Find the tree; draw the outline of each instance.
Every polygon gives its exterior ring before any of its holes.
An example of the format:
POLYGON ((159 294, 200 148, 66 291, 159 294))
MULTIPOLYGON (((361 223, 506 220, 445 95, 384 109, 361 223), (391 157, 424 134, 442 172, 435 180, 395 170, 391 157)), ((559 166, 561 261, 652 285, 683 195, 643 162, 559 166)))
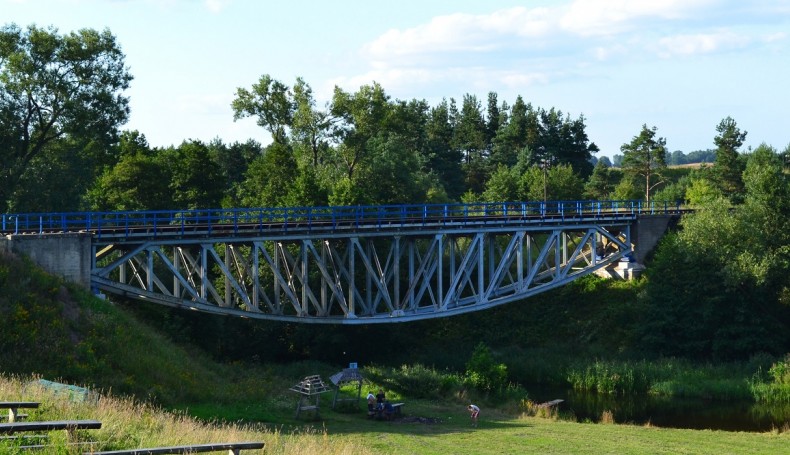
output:
POLYGON ((371 86, 362 86, 358 92, 352 94, 344 91, 340 87, 335 87, 330 113, 337 119, 333 125, 333 137, 340 143, 336 151, 337 157, 348 179, 353 182, 355 170, 369 158, 368 141, 381 133, 386 134, 385 122, 392 109, 389 97, 379 83, 375 83, 371 86))
POLYGON ((702 205, 714 201, 723 197, 722 192, 709 179, 703 178, 696 178, 691 180, 691 183, 685 193, 685 197, 692 206, 702 205))
POLYGON ((501 124, 502 116, 497 101, 497 92, 488 92, 485 134, 485 140, 488 150, 490 151, 492 147, 492 142, 501 124))
POLYGON ((609 167, 604 160, 599 160, 595 167, 591 176, 587 183, 585 185, 585 197, 592 199, 604 199, 609 195, 612 190, 612 185, 610 181, 610 171, 609 167))
POLYGON ((139 210, 161 210, 174 208, 173 194, 169 186, 170 179, 169 168, 166 158, 162 155, 151 155, 139 149, 136 153, 125 153, 116 165, 106 170, 95 182, 93 186, 87 193, 86 199, 89 210, 111 211, 116 210, 126 211, 139 210))
MULTIPOLYGON (((780 155, 771 147, 765 144, 760 144, 749 157, 743 176, 746 192, 745 209, 762 220, 761 224, 754 226, 762 235, 766 243, 773 245, 790 245, 790 176, 783 171, 783 165, 780 155)), ((786 252, 790 256, 790 249, 786 252)))
POLYGON ((430 110, 426 127, 426 140, 425 159, 428 170, 436 175, 444 187, 448 196, 453 199, 459 198, 464 190, 464 182, 461 167, 461 152, 451 146, 453 131, 453 127, 451 123, 450 109, 446 100, 442 100, 440 104, 430 110))
POLYGON ((293 88, 295 108, 293 118, 292 134, 294 138, 294 146, 309 151, 309 155, 312 166, 318 167, 326 157, 329 145, 330 129, 332 118, 328 111, 321 111, 316 109, 311 88, 302 78, 298 78, 293 88))
POLYGON ((516 201, 520 199, 519 195, 518 176, 513 168, 509 168, 500 164, 487 182, 486 188, 481 197, 483 201, 492 202, 497 202, 516 201))
POLYGON ((290 201, 298 200, 299 198, 289 194, 292 189, 293 182, 297 180, 299 174, 296 162, 293 156, 293 152, 289 146, 281 143, 273 143, 266 148, 262 156, 255 159, 250 165, 246 173, 245 181, 241 188, 240 200, 246 207, 277 207, 288 206, 290 201))
POLYGON ((651 190, 664 181, 655 182, 654 179, 661 177, 661 171, 666 169, 666 140, 662 138, 656 138, 657 127, 649 128, 644 124, 639 135, 635 136, 630 143, 622 144, 623 159, 622 166, 626 174, 643 177, 645 184, 645 199, 649 203, 651 190))
POLYGON ((241 87, 237 89, 236 97, 231 104, 234 114, 234 121, 248 117, 257 117, 257 124, 271 132, 274 142, 284 144, 287 140, 287 129, 291 127, 293 120, 295 105, 288 86, 265 73, 253 87, 251 91, 241 87))
POLYGON ((464 163, 467 164, 477 160, 481 160, 484 156, 486 151, 486 124, 482 112, 481 102, 474 95, 466 94, 463 98, 462 108, 454 128, 453 147, 462 151, 464 158, 464 163))
POLYGON ((24 31, 14 24, 0 27, 0 170, 0 211, 5 211, 9 199, 32 160, 60 140, 68 137, 74 143, 84 144, 94 142, 105 145, 104 150, 117 140, 118 127, 127 121, 129 113, 128 98, 121 95, 132 79, 124 63, 124 56, 114 36, 107 30, 100 32, 90 29, 84 29, 61 36, 56 28, 41 28, 31 25, 24 31))
POLYGON ((199 140, 184 141, 178 148, 166 150, 166 156, 170 169, 170 187, 173 192, 173 198, 179 209, 206 209, 219 207, 225 190, 222 173, 218 165, 213 161, 209 147, 199 140))
POLYGON ((740 202, 743 198, 744 186, 742 178, 743 166, 739 158, 739 154, 738 150, 741 146, 746 138, 747 132, 741 132, 736 123, 731 117, 726 117, 717 125, 716 130, 719 134, 714 138, 714 142, 717 147, 716 154, 716 160, 714 166, 714 170, 716 177, 716 183, 723 193, 728 195, 733 202, 740 202))
POLYGON ((576 172, 584 178, 588 177, 593 172, 593 165, 590 163, 594 153, 598 153, 599 149, 597 145, 589 141, 586 131, 585 117, 581 115, 575 120, 571 121, 566 119, 563 125, 563 143, 559 150, 558 162, 570 164, 576 172))
POLYGON ((240 187, 243 183, 246 172, 251 163, 258 157, 262 155, 263 151, 261 144, 251 138, 243 143, 238 142, 228 145, 224 144, 219 138, 215 138, 208 145, 211 160, 218 169, 223 181, 223 189, 224 197, 222 203, 222 207, 238 207, 240 203, 237 197, 240 187))
POLYGON ((615 187, 609 197, 609 199, 620 201, 636 200, 644 198, 644 194, 640 188, 634 181, 634 177, 626 174, 615 187))
POLYGON ((544 169, 538 166, 531 166, 520 176, 519 185, 519 195, 521 200, 532 201, 544 201, 544 195, 547 200, 573 200, 580 199, 583 193, 583 181, 567 163, 544 169))

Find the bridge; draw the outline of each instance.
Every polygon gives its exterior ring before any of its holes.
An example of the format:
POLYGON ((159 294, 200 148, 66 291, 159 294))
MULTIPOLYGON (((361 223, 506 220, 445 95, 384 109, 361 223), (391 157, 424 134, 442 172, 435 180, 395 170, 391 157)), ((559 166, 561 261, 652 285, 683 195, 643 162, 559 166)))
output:
POLYGON ((197 210, 174 211, 96 212, 3 215, 0 229, 13 250, 24 252, 42 263, 56 253, 57 270, 75 266, 89 269, 89 286, 96 291, 185 309, 250 318, 309 323, 352 324, 404 322, 478 311, 522 299, 561 286, 577 278, 609 267, 634 253, 632 229, 640 219, 677 217, 681 207, 632 201, 555 201, 535 202, 197 210))

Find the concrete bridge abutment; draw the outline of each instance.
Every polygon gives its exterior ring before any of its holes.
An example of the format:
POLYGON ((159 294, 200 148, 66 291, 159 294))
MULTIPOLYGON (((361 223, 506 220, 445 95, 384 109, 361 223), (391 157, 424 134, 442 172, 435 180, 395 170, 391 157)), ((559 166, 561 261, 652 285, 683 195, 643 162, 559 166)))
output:
POLYGON ((46 271, 54 275, 60 276, 68 281, 79 284, 89 290, 91 283, 91 233, 60 233, 59 234, 25 235, 7 235, 0 243, 0 248, 13 253, 27 256, 46 271))
POLYGON ((645 268, 645 262, 667 231, 675 227, 680 218, 679 214, 640 216, 631 227, 631 236, 632 252, 631 257, 609 266, 596 272, 600 276, 627 280, 637 278, 645 268))

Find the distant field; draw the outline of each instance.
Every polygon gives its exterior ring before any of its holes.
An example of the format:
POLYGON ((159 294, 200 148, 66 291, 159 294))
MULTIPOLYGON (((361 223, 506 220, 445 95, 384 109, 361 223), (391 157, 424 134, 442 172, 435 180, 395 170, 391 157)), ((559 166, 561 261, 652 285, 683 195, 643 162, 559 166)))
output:
POLYGON ((694 169, 699 168, 705 166, 711 166, 714 164, 712 163, 687 163, 689 164, 675 165, 671 165, 667 167, 672 168, 692 168, 694 169))

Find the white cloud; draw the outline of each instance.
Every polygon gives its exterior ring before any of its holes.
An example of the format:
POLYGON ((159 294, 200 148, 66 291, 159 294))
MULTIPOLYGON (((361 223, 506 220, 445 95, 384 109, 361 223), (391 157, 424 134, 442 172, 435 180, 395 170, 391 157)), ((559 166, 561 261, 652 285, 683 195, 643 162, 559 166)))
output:
POLYGON ((231 0, 205 0, 204 3, 207 9, 213 13, 219 13, 223 9, 224 9, 226 5, 230 3, 231 0))
POLYGON ((763 42, 768 43, 772 43, 776 42, 783 41, 787 38, 787 33, 783 32, 776 32, 778 33, 773 33, 762 37, 763 42))
POLYGON ((664 58, 667 58, 678 55, 683 56, 689 56, 701 54, 707 54, 719 51, 745 47, 750 43, 751 39, 731 32, 718 32, 720 33, 679 35, 663 38, 659 40, 659 55, 664 58))
POLYGON ((634 29, 640 22, 652 19, 669 20, 676 20, 688 16, 694 12, 715 2, 711 0, 652 0, 648 1, 630 0, 575 0, 562 15, 560 22, 562 29, 572 33, 584 36, 603 35, 611 35, 634 29))
POLYGON ((545 36, 555 27, 552 10, 545 8, 528 9, 523 7, 510 8, 484 15, 456 14, 435 17, 428 23, 404 30, 391 29, 363 48, 364 52, 374 60, 390 58, 392 56, 415 55, 443 52, 484 52, 501 48, 506 43, 506 39, 545 36))

